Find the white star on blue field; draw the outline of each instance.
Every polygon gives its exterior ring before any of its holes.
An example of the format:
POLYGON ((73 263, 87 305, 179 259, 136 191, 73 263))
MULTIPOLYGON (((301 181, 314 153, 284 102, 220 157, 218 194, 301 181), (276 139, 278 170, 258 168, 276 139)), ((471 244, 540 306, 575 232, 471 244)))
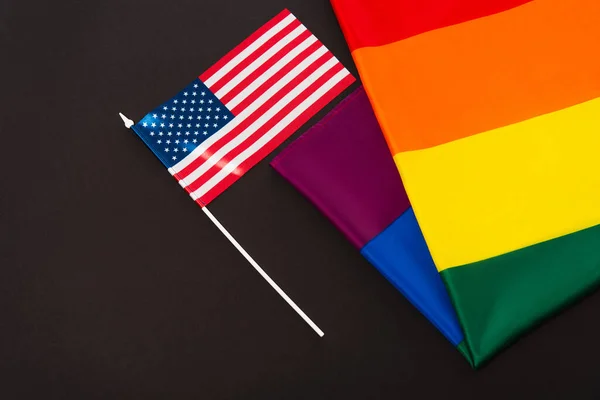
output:
POLYGON ((174 97, 149 113, 133 127, 138 134, 150 148, 168 168, 176 164, 205 140, 216 132, 233 119, 233 115, 200 80, 196 79, 174 97))

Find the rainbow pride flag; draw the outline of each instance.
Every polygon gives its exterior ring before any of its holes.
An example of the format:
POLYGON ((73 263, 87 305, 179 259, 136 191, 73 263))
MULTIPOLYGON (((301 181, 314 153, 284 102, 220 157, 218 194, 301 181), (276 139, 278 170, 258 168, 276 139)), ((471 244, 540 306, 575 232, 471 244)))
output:
POLYGON ((465 337, 459 346, 476 368, 533 326, 598 285, 600 275, 600 0, 331 0, 341 26, 436 267, 445 283, 465 337))

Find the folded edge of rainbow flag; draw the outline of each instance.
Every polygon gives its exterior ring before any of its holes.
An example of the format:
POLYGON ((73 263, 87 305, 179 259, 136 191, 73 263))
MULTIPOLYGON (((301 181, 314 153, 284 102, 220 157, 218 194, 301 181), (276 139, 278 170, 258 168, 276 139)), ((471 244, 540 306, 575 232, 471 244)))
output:
MULTIPOLYGON (((378 124, 363 88, 359 87, 320 121, 284 150, 270 164, 319 209, 380 272, 456 346, 463 342, 463 335, 443 282, 436 270, 409 203, 401 181, 378 124)), ((464 353, 464 347, 458 347, 464 353)))
POLYGON ((460 321, 473 365, 477 367, 525 332, 597 286, 600 280, 600 52, 600 3, 596 0, 419 0, 335 0, 331 1, 394 159, 434 261, 446 285, 460 321))

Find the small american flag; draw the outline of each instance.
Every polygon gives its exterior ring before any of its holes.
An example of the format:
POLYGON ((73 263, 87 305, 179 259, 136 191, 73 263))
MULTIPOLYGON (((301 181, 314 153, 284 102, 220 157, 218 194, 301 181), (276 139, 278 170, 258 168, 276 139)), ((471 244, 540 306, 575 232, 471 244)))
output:
POLYGON ((284 10, 230 52, 173 98, 146 115, 133 128, 198 204, 204 206, 214 199, 287 138, 311 117, 352 83, 354 78, 322 43, 303 26, 288 10, 284 10))

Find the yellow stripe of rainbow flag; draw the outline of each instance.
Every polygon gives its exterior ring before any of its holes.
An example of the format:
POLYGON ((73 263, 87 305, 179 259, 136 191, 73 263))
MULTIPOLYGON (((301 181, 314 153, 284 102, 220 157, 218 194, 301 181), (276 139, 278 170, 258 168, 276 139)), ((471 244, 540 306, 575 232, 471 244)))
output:
POLYGON ((438 270, 483 260, 593 226, 600 223, 600 98, 511 125, 427 149, 397 153, 395 159, 409 191, 412 204, 438 270))

